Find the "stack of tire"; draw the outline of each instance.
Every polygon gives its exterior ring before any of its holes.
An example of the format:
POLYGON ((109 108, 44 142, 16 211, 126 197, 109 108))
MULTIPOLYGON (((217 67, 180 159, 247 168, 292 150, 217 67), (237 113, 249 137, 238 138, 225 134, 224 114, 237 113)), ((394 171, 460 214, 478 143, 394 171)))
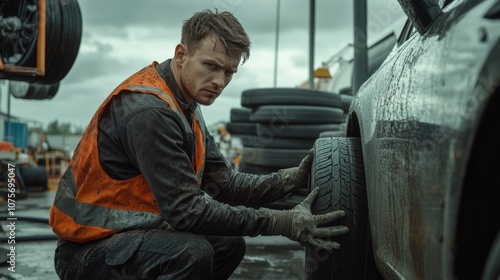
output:
MULTIPOLYGON (((243 146, 239 171, 254 174, 267 174, 285 168, 298 166, 302 160, 313 146, 316 139, 320 137, 321 133, 327 131, 340 131, 345 119, 342 101, 339 95, 333 93, 308 89, 292 88, 260 88, 246 90, 242 92, 240 108, 232 108, 230 121, 227 125, 227 129, 232 135, 240 138, 243 146)), ((287 208, 302 200, 305 194, 299 193, 296 201, 289 201, 284 204, 275 208, 287 208)))
MULTIPOLYGON (((348 112, 351 104, 354 97, 352 95, 352 88, 348 87, 349 88, 344 88, 339 91, 339 95, 344 113, 346 116, 348 112)), ((328 131, 322 132, 319 136, 319 138, 334 137, 345 137, 347 128, 345 123, 343 123, 340 128, 340 130, 328 131)))

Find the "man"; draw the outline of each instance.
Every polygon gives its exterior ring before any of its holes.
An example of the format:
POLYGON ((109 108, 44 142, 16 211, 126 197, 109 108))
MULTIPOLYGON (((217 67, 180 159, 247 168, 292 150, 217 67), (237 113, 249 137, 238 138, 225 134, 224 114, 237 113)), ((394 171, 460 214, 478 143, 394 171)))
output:
POLYGON ((234 16, 227 12, 218 13, 207 10, 196 14, 183 24, 181 42, 175 48, 174 57, 160 64, 154 62, 128 78, 112 92, 97 111, 84 134, 67 171, 62 178, 50 214, 50 223, 55 233, 60 237, 55 256, 55 267, 60 279, 227 279, 239 264, 245 254, 245 244, 242 236, 282 235, 306 245, 326 249, 336 249, 340 245, 324 238, 346 233, 348 228, 340 226, 318 228, 317 226, 342 217, 344 213, 339 211, 313 217, 309 208, 316 195, 317 189, 294 209, 285 211, 249 208, 241 205, 259 206, 274 201, 297 189, 306 187, 313 155, 312 151, 298 167, 281 170, 273 174, 260 176, 240 173, 234 170, 221 154, 205 126, 199 106, 212 104, 237 71, 241 58, 245 61, 249 56, 250 41, 242 26, 234 16))

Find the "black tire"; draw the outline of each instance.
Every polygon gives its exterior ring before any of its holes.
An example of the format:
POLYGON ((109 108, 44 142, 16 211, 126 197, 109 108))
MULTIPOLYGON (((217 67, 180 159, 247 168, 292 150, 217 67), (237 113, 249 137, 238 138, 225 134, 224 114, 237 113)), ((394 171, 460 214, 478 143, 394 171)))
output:
POLYGON ((47 172, 45 167, 33 166, 21 166, 20 169, 20 174, 24 181, 25 187, 28 191, 31 190, 44 191, 48 189, 48 177, 47 172))
MULTIPOLYGON (((46 35, 45 58, 45 72, 44 76, 35 76, 27 80, 32 83, 36 83, 45 78, 51 75, 51 66, 58 55, 62 55, 58 51, 57 46, 61 44, 62 18, 62 13, 59 4, 59 0, 47 0, 46 3, 47 10, 46 15, 46 35)), ((36 59, 33 63, 34 67, 36 64, 36 59)))
POLYGON ((267 137, 263 137, 246 135, 246 136, 241 137, 241 142, 244 147, 270 148, 293 149, 309 149, 313 147, 315 139, 305 139, 287 138, 267 137))
POLYGON ((37 100, 41 100, 52 99, 58 91, 59 87, 59 83, 48 85, 33 83, 29 83, 22 81, 9 81, 9 87, 10 91, 15 98, 24 99, 37 100))
POLYGON ((0 43, 0 55, 5 65, 28 66, 33 60, 36 55, 38 32, 38 0, 26 0, 22 1, 4 1, 0 3, 0 18, 10 18, 15 17, 22 22, 21 29, 19 30, 19 34, 10 33, 7 30, 0 43))
POLYGON ((300 105, 321 106, 325 106, 338 108, 342 108, 342 103, 339 96, 333 93, 309 89, 291 88, 260 88, 256 89, 243 90, 241 98, 241 105, 250 108, 255 108, 264 105, 300 105))
POLYGON ((226 128, 229 133, 233 135, 256 135, 256 131, 257 125, 256 123, 226 123, 226 128))
MULTIPOLYGON (((45 27, 46 31, 45 54, 45 76, 49 74, 49 66, 54 58, 58 55, 57 49, 52 46, 58 46, 60 42, 61 24, 61 13, 58 0, 46 0, 46 23, 45 27)), ((26 53, 22 60, 17 64, 18 66, 35 67, 37 66, 37 46, 36 42, 38 38, 38 21, 34 27, 37 29, 35 40, 35 45, 34 49, 26 53)), ((5 79, 24 81, 32 83, 36 82, 45 77, 43 76, 34 76, 6 73, 2 75, 5 79)), ((16 1, 24 4, 27 1, 16 1)), ((36 9, 38 12, 38 5, 36 5, 36 9)), ((28 0, 30 3, 32 0, 28 0)))
POLYGON ((345 225, 349 228, 349 233, 335 238, 342 246, 339 250, 328 251, 306 248, 306 274, 308 279, 382 279, 375 266, 372 249, 363 161, 360 139, 356 138, 320 138, 315 142, 316 155, 313 161, 310 186, 321 188, 311 209, 314 214, 321 214, 336 210, 343 210, 347 213, 344 218, 334 223, 345 225))
POLYGON ((267 149, 259 148, 243 147, 242 152, 242 157, 241 161, 246 164, 257 166, 280 168, 286 168, 298 166, 302 160, 308 153, 310 149, 267 149))
POLYGON ((275 138, 273 137, 286 138, 309 139, 317 139, 322 132, 333 130, 340 130, 340 124, 292 124, 288 125, 284 124, 280 124, 270 125, 259 123, 257 126, 257 134, 260 138, 264 139, 275 138))
POLYGON ((352 88, 350 87, 344 87, 346 88, 342 88, 339 90, 339 94, 342 95, 348 95, 352 96, 352 88))
POLYGON ((339 124, 344 122, 345 117, 342 109, 336 108, 313 106, 287 105, 276 105, 274 106, 268 105, 257 107, 251 114, 250 119, 251 121, 270 124, 270 125, 285 124, 339 124))
POLYGON ((344 94, 340 94, 340 96, 342 103, 342 108, 344 112, 345 113, 347 114, 349 110, 350 106, 351 103, 354 98, 352 95, 344 94))
POLYGON ((53 84, 62 80, 67 74, 73 65, 79 50, 82 34, 82 20, 80 8, 78 2, 75 0, 54 0, 60 9, 60 15, 59 20, 60 30, 58 33, 58 43, 51 46, 57 46, 57 48, 53 48, 56 54, 50 59, 47 67, 45 76, 37 78, 37 82, 47 84, 53 84))
POLYGON ((343 131, 339 130, 336 131, 328 131, 322 132, 319 136, 319 138, 338 137, 345 137, 346 135, 347 134, 343 131))
POLYGON ((9 81, 9 93, 11 93, 13 97, 21 99, 25 99, 30 89, 30 85, 28 82, 22 81, 9 81))
POLYGON ((235 122, 250 122, 250 116, 251 110, 247 108, 232 108, 230 112, 230 121, 234 123, 235 122))

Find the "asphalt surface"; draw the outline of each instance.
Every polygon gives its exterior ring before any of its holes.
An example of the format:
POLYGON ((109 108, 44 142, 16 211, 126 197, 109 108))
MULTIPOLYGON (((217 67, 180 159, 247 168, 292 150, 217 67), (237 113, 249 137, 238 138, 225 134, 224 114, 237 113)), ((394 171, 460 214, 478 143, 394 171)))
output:
MULTIPOLYGON (((0 279, 31 280, 53 280, 58 278, 54 270, 53 260, 56 240, 25 241, 21 239, 40 238, 53 238, 54 236, 48 224, 44 223, 23 220, 22 217, 34 217, 44 219, 48 218, 49 209, 55 194, 55 190, 42 192, 29 192, 27 198, 15 200, 15 211, 13 216, 9 216, 9 206, 7 201, 0 201, 0 223, 1 227, 0 236, 3 240, 0 244, 0 261, 0 279), (4 259, 12 257, 10 246, 15 246, 15 263, 7 263, 4 259), (7 244, 8 238, 14 236, 16 244, 7 244), (16 220, 7 220, 7 218, 19 218, 16 220), (14 230, 12 226, 13 221, 16 225, 14 230), (13 264, 15 272, 11 271, 13 264)), ((247 239, 247 252, 242 262, 230 279, 235 280, 259 279, 274 280, 298 280, 305 279, 304 272, 304 249, 297 243, 282 237, 256 237, 247 239)))

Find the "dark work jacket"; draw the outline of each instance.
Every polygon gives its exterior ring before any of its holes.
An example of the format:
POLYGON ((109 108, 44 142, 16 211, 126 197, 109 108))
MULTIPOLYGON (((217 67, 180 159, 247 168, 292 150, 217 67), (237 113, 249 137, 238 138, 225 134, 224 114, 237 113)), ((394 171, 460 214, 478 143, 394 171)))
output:
MULTIPOLYGON (((144 176, 153 192, 163 217, 170 226, 178 230, 210 235, 243 236, 255 236, 261 234, 269 221, 270 212, 266 209, 254 207, 271 202, 283 197, 289 192, 282 182, 281 172, 261 176, 241 173, 233 169, 231 165, 220 152, 212 136, 207 133, 205 141, 206 158, 201 187, 196 184, 196 174, 192 168, 191 157, 195 144, 184 129, 178 115, 163 101, 154 95, 122 93, 112 99, 99 122, 98 142, 99 160, 104 171, 112 178, 118 180, 126 180, 140 174, 144 176), (253 208, 245 207, 240 205, 253 206, 253 208)), ((156 66, 157 70, 174 94, 190 121, 195 110, 199 105, 194 102, 187 105, 169 67, 170 59, 156 66)))

